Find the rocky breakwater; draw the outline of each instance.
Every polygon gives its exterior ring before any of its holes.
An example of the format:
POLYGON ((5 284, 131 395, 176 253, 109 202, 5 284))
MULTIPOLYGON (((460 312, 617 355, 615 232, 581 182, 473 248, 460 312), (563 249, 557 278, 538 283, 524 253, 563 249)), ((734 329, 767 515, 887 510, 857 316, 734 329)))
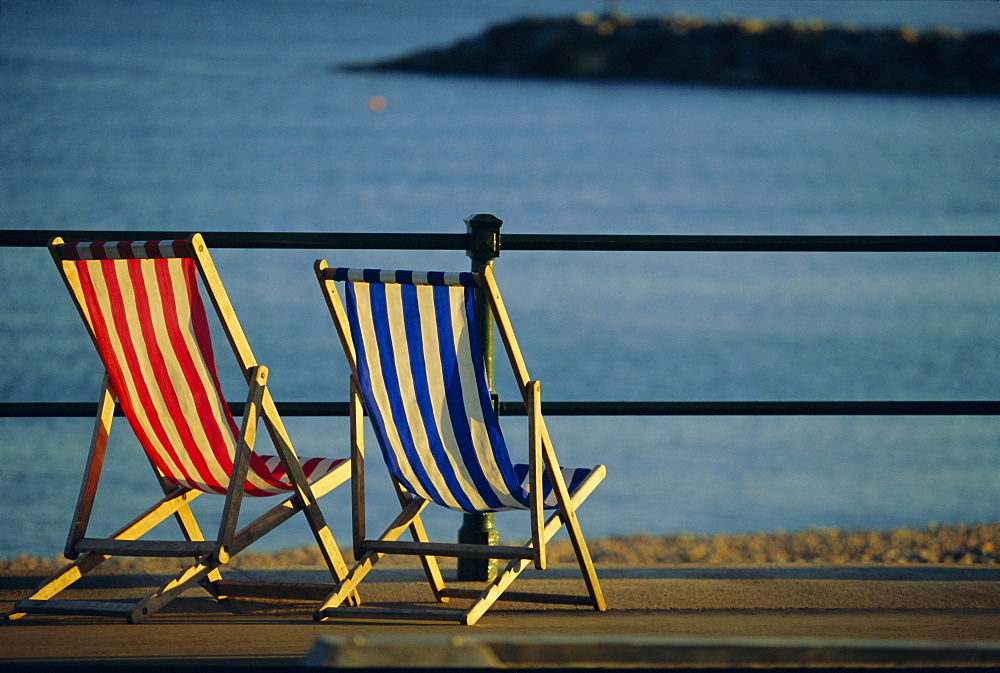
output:
POLYGON ((400 71, 433 74, 620 81, 686 82, 724 85, 841 90, 990 95, 1000 94, 1000 32, 965 33, 944 28, 921 32, 909 27, 873 30, 850 26, 828 26, 818 20, 792 21, 729 18, 710 23, 694 16, 676 15, 659 18, 633 18, 584 14, 568 18, 524 18, 490 28, 480 35, 440 48, 432 48, 378 62, 341 66, 349 70, 400 71))

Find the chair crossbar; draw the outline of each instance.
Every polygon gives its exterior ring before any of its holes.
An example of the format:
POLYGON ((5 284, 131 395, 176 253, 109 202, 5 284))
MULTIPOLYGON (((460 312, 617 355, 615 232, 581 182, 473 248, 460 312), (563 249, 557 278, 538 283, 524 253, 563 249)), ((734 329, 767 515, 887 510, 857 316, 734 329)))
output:
POLYGON ((411 555, 453 557, 457 558, 516 559, 532 558, 533 554, 531 548, 512 546, 490 546, 486 549, 481 545, 453 543, 419 542, 372 540, 363 541, 361 548, 365 552, 411 555))
POLYGON ((331 589, 331 584, 303 584, 283 582, 262 582, 247 580, 228 580, 224 579, 215 582, 213 586, 221 596, 231 597, 262 598, 278 600, 320 601, 328 595, 331 589))
POLYGON ((74 551, 81 553, 90 552, 100 554, 145 557, 185 557, 198 556, 215 551, 217 547, 217 543, 213 541, 168 541, 146 540, 129 540, 98 538, 83 538, 74 544, 74 551))
POLYGON ((135 606, 133 602, 73 600, 35 600, 27 599, 19 602, 15 607, 20 612, 35 614, 47 614, 62 615, 66 614, 83 615, 124 617, 131 615, 135 606))
POLYGON ((324 269, 325 279, 337 281, 392 284, 454 286, 477 287, 477 274, 469 272, 448 272, 372 269, 363 269, 340 267, 324 269))
POLYGON ((341 617, 354 619, 363 618, 398 620, 459 621, 464 621, 465 611, 460 609, 431 607, 425 608, 415 608, 347 607, 324 610, 325 619, 335 619, 341 617))
MULTIPOLYGON (((505 591, 497 597, 497 602, 526 602, 530 603, 593 606, 593 599, 589 596, 582 595, 560 594, 533 592, 523 592, 505 591)), ((446 598, 468 599, 473 600, 480 598, 482 591, 474 589, 445 588, 441 591, 441 595, 446 598)))
POLYGON ((190 259, 189 240, 154 240, 150 241, 115 241, 68 243, 62 246, 60 252, 62 259, 75 261, 98 260, 188 258, 190 259))

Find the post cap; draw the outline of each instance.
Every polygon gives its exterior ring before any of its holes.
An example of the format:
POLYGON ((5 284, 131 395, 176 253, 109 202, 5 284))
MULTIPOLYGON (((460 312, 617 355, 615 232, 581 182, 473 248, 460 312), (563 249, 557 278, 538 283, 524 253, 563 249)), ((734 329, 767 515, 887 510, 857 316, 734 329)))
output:
POLYGON ((487 262, 496 258, 500 255, 500 228, 504 221, 491 214, 481 214, 473 215, 465 219, 469 241, 467 251, 467 255, 475 261, 487 262))

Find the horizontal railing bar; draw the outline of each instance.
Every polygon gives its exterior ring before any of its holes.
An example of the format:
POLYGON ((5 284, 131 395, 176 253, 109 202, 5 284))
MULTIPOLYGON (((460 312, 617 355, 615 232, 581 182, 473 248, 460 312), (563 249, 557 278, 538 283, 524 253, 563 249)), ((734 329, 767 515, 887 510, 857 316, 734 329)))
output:
MULTIPOLYGON (((892 415, 922 416, 943 415, 972 415, 985 416, 1000 415, 1000 401, 971 400, 967 401, 633 401, 621 402, 599 401, 571 402, 547 401, 542 404, 543 413, 550 416, 728 416, 849 415, 865 416, 892 415)), ((98 404, 87 402, 0 402, 0 417, 95 417, 98 404)), ((349 417, 349 404, 345 402, 281 402, 276 404, 280 413, 290 417, 349 417)), ((500 403, 500 413, 504 416, 525 416, 524 404, 509 401, 500 403)), ((243 404, 231 403, 230 408, 234 415, 242 414, 243 404)))
POLYGON ((501 241, 503 250, 624 251, 679 252, 686 251, 709 252, 1000 252, 1000 236, 920 235, 721 235, 686 235, 580 234, 572 235, 550 234, 503 234, 501 241))
MULTIPOLYGON (((959 235, 681 235, 607 234, 527 234, 503 233, 500 246, 504 250, 540 251, 751 252, 1000 252, 1000 236, 959 235)), ((417 250, 467 250, 469 239, 466 234, 333 232, 327 233, 222 232, 202 231, 206 243, 213 248, 325 249, 417 250)), ((119 240, 125 237, 132 240, 152 240, 186 238, 192 231, 28 230, 0 230, 0 247, 43 247, 53 236, 61 236, 68 240, 119 240)))
MULTIPOLYGON (((212 248, 297 249, 361 249, 384 250, 465 250, 468 243, 467 234, 397 233, 357 233, 341 232, 325 233, 217 232, 201 231, 207 245, 212 248)), ((74 230, 51 230, 0 230, 0 247, 34 247, 45 246, 52 237, 60 236, 67 240, 162 240, 185 239, 195 232, 189 230, 179 231, 148 230, 144 231, 74 230)))
MULTIPOLYGON (((584 402, 542 402, 542 412, 550 416, 755 416, 802 415, 1000 415, 1000 401, 651 401, 619 402, 588 401, 584 402)), ((500 406, 501 415, 526 415, 523 404, 516 402, 502 402, 500 406)))

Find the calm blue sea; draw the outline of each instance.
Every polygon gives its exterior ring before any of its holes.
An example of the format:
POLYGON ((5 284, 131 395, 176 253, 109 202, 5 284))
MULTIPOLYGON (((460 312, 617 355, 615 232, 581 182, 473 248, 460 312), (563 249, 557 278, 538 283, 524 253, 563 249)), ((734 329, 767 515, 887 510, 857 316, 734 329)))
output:
MULTIPOLYGON (((184 0, 4 0, 0 9, 0 227, 51 229, 463 232, 463 218, 483 211, 505 219, 504 231, 523 233, 832 234, 1000 234, 1000 100, 976 98, 731 89, 705 86, 566 83, 343 73, 332 64, 387 56, 476 34, 490 23, 539 11, 531 0, 454 1, 184 0), (373 95, 386 98, 384 112, 368 111, 373 95)), ((1000 261, 995 254, 777 254, 539 253, 506 251, 495 265, 527 361, 547 400, 975 400, 1000 398, 1000 261)), ((609 477, 580 513, 588 534, 734 532, 828 526, 871 528, 999 519, 1000 419, 993 417, 710 417, 553 419, 548 423, 563 463, 608 465, 609 477)), ((338 265, 466 269, 463 253, 220 251, 214 256, 259 361, 270 366, 278 400, 346 400, 347 370, 310 267, 318 255, 338 265)), ((101 369, 46 251, 0 247, 0 401, 95 401, 101 369)), ((61 552, 92 428, 88 419, 0 419, 0 557, 61 552)), ((811 18, 870 26, 1000 28, 1000 3, 989 1, 621 1, 624 13, 811 18)), ((104 534, 147 504, 156 485, 124 422, 119 421, 93 526, 104 534)), ((302 455, 346 455, 346 422, 340 419, 288 419, 297 449, 302 455)), ((324 507, 338 540, 350 539, 347 488, 324 507)), ((544 5, 552 15, 602 9, 601 0, 558 0, 544 5)), ((265 550, 309 542, 302 526, 260 543, 265 550)), ((429 522, 436 535, 453 538, 459 517, 441 512, 429 522)), ((374 507, 387 515, 394 500, 372 472, 374 507)), ((502 538, 521 537, 528 521, 498 516, 502 538)), ((510 445, 520 446, 524 425, 514 420, 506 429, 510 445)), ((498 369, 499 392, 512 399, 510 379, 498 369)))

